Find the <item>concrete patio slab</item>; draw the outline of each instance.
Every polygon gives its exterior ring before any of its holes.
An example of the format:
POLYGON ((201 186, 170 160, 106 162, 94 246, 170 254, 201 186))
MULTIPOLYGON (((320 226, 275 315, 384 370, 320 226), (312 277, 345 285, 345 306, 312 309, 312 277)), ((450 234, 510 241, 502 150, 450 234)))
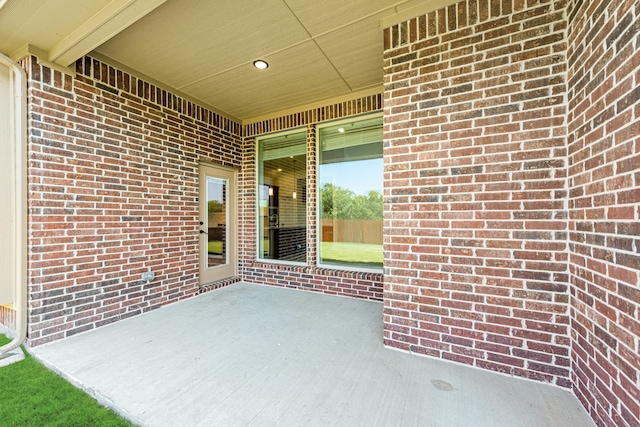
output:
POLYGON ((136 423, 147 426, 505 426, 531 427, 592 426, 592 422, 572 393, 565 389, 387 349, 382 346, 382 304, 280 288, 239 283, 86 333, 33 349, 35 355, 70 380, 136 423))

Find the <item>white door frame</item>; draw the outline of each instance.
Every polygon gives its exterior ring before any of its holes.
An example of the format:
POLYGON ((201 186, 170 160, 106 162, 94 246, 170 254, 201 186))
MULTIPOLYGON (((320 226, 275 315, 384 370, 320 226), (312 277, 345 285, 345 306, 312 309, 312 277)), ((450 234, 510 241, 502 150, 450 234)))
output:
POLYGON ((200 224, 199 233, 199 281, 201 286, 213 282, 237 276, 237 225, 238 221, 237 188, 237 169, 227 167, 210 163, 200 162, 199 167, 199 218, 200 224), (207 185, 207 176, 225 180, 227 184, 226 194, 225 235, 224 250, 223 252, 226 256, 226 260, 223 264, 210 266, 208 249, 209 235, 209 219, 206 189, 207 185))

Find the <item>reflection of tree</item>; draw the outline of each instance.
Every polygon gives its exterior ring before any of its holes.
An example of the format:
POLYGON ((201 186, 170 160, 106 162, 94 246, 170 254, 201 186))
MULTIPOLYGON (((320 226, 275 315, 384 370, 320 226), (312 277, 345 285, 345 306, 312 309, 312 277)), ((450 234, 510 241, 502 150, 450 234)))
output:
POLYGON ((219 201, 215 200, 212 200, 208 202, 208 212, 209 214, 223 211, 223 206, 219 201))
POLYGON ((322 219, 362 219, 381 220, 383 217, 383 195, 378 191, 369 191, 367 195, 359 195, 350 190, 328 183, 324 183, 320 189, 320 194, 322 205, 322 219))

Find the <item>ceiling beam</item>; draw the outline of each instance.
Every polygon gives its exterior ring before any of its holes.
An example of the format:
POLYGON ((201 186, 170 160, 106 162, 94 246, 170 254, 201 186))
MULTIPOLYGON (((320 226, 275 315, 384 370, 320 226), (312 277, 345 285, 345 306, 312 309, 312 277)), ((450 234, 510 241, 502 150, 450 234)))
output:
POLYGON ((49 61, 66 67, 114 36, 165 2, 167 0, 113 0, 106 6, 64 38, 49 51, 49 61))
POLYGON ((76 77, 75 67, 70 68, 53 62, 48 61, 48 52, 33 45, 27 44, 14 51, 9 57, 16 62, 18 62, 22 59, 28 56, 33 56, 37 58, 40 65, 44 65, 53 70, 56 70, 68 75, 76 77))

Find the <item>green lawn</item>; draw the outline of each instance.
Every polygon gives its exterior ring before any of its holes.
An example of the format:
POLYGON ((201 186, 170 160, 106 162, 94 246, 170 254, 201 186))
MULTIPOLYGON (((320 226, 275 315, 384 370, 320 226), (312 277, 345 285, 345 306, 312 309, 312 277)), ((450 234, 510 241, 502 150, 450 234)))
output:
MULTIPOLYGON (((87 394, 73 386, 62 378, 45 367, 28 354, 25 354, 25 360, 0 368, 0 424, 4 427, 14 426, 25 427, 58 426, 62 427, 87 426, 95 427, 108 426, 134 426, 129 422, 125 420, 112 411, 102 406, 87 394)), ((0 335, 0 347, 11 341, 4 336, 0 335)))
POLYGON ((321 242, 321 253, 322 261, 330 263, 334 262, 341 263, 345 263, 363 266, 383 266, 383 254, 382 245, 354 243, 340 242, 321 242))

